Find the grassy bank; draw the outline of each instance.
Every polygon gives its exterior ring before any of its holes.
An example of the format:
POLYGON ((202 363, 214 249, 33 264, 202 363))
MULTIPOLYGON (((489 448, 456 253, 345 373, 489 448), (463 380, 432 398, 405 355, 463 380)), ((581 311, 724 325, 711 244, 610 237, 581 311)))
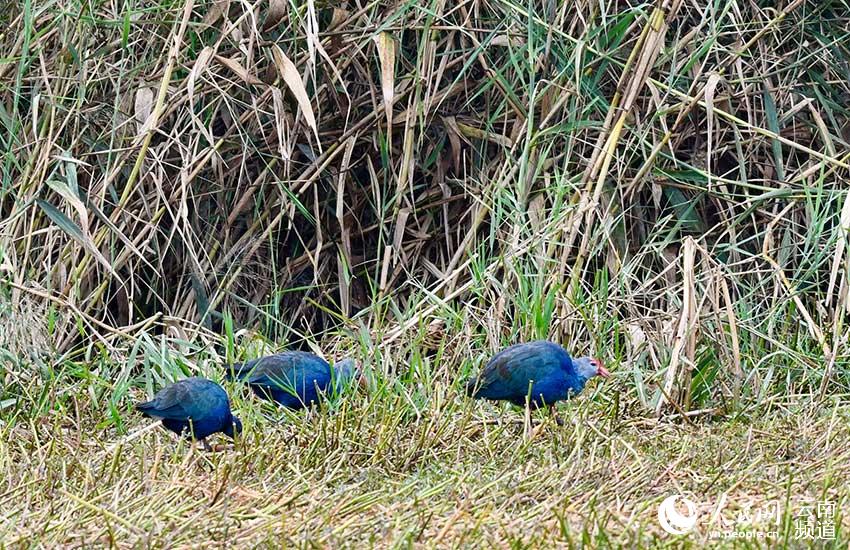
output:
MULTIPOLYGON (((65 374, 47 386, 32 385, 31 392, 53 399, 50 413, 3 424, 2 456, 3 542, 10 547, 57 544, 174 547, 266 544, 305 547, 489 546, 529 548, 553 545, 607 547, 733 544, 709 538, 712 531, 777 531, 770 544, 807 545, 795 532, 805 506, 821 502, 836 503, 834 548, 847 541, 848 465, 850 458, 846 408, 833 399, 818 407, 804 404, 811 396, 786 397, 733 417, 659 420, 625 410, 616 397, 626 383, 620 378, 561 410, 567 426, 559 428, 547 415, 534 415, 532 432, 527 433, 521 413, 461 399, 451 379, 454 365, 430 360, 420 365, 428 384, 373 381, 371 388, 325 411, 296 415, 261 406, 234 387, 229 387, 247 430, 233 450, 209 454, 193 448, 122 408, 114 412, 103 398, 109 387, 99 379, 71 382, 65 374), (698 505, 700 522, 695 532, 679 537, 663 533, 656 517, 659 501, 672 494, 682 494, 698 505), (772 505, 779 506, 780 519, 754 516, 772 505), (125 433, 108 420, 117 414, 125 433), (740 518, 751 509, 749 524, 740 518)), ((143 398, 143 392, 132 387, 125 397, 143 398)))

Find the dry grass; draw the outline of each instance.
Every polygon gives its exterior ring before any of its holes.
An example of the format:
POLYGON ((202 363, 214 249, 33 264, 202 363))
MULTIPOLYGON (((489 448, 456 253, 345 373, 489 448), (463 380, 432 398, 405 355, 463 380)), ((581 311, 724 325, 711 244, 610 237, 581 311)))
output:
POLYGON ((11 546, 73 544, 158 545, 289 540, 292 544, 536 546, 558 538, 567 546, 665 544, 652 517, 657 500, 674 490, 689 492, 708 508, 723 495, 731 505, 783 496, 792 510, 807 498, 846 500, 846 398, 850 389, 847 314, 850 309, 850 198, 845 183, 850 165, 848 9, 846 1, 720 2, 481 1, 410 3, 371 2, 69 2, 18 0, 0 14, 0 375, 0 471, 4 476, 2 539, 11 546), (237 403, 251 430, 237 452, 211 456, 176 448, 155 430, 113 449, 141 426, 129 404, 181 375, 215 372, 218 364, 280 348, 313 348, 329 355, 356 354, 372 367, 373 388, 329 415, 289 416, 278 426, 252 400, 237 403), (523 427, 481 424, 492 412, 457 397, 454 384, 502 344, 547 337, 604 357, 618 376, 592 399, 569 408, 575 430, 547 425, 528 441, 523 427))
MULTIPOLYGON (((210 454, 179 445, 162 430, 143 429, 139 419, 130 419, 130 428, 143 430, 125 445, 112 429, 98 429, 84 396, 76 402, 79 422, 58 414, 8 430, 1 443, 3 512, 2 539, 8 546, 103 545, 166 547, 277 545, 306 547, 475 546, 646 546, 660 544, 705 544, 712 529, 732 528, 741 509, 776 501, 789 512, 785 525, 738 525, 737 529, 760 529, 783 532, 781 540, 792 541, 792 518, 806 502, 832 501, 845 510, 849 499, 847 474, 850 458, 846 410, 833 405, 819 409, 790 402, 775 405, 767 418, 682 424, 611 414, 610 388, 565 412, 571 429, 560 428, 547 419, 531 440, 524 437, 519 415, 506 415, 504 425, 492 424, 493 409, 459 405, 453 391, 437 384, 434 397, 413 415, 395 400, 362 396, 333 413, 288 417, 282 423, 257 416, 248 422, 247 436, 233 451, 210 454), (660 531, 655 515, 660 499, 675 493, 687 495, 697 503, 701 518, 697 532, 682 539, 660 531)), ((839 541, 850 526, 844 514, 836 518, 839 541)), ((242 411, 257 405, 237 402, 242 411)))

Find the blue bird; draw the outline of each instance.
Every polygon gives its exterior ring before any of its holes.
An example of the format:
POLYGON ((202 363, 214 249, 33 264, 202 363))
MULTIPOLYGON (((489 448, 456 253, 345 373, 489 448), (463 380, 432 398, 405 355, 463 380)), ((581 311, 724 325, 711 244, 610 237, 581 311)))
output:
POLYGON ((228 367, 228 376, 246 382, 257 395, 263 398, 270 399, 285 407, 292 409, 300 409, 318 401, 320 394, 334 393, 338 395, 345 389, 358 370, 356 363, 353 359, 346 359, 335 364, 333 368, 325 360, 314 354, 300 351, 286 351, 228 367))
POLYGON ((525 406, 527 398, 530 405, 537 407, 547 405, 553 408, 557 401, 566 400, 580 393, 589 379, 595 376, 607 377, 611 375, 598 359, 587 357, 572 360, 567 351, 560 345, 547 341, 536 341, 512 345, 493 356, 478 375, 467 381, 465 390, 470 397, 508 401, 517 406, 525 406))
POLYGON ((205 438, 219 431, 232 438, 242 432, 242 422, 232 415, 228 397, 224 389, 213 381, 195 376, 177 382, 160 390, 151 401, 136 404, 135 408, 147 417, 161 419, 165 428, 179 435, 186 435, 202 442, 205 449, 211 450, 205 438))

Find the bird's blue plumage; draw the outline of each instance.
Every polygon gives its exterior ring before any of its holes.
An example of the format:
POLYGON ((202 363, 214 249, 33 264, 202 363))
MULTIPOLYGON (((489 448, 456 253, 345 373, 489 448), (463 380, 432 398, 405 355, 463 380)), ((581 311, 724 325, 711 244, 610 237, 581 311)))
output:
POLYGON ((519 406, 524 406, 527 398, 531 404, 536 406, 551 405, 558 401, 568 399, 582 391, 588 378, 577 371, 571 358, 567 351, 559 345, 546 340, 512 345, 493 356, 480 373, 468 381, 466 387, 467 392, 471 397, 495 400, 505 400, 519 406))
POLYGON ((228 397, 223 388, 214 382, 203 378, 194 377, 179 381, 159 391, 151 401, 137 404, 135 408, 146 416, 160 419, 166 428, 178 434, 190 434, 195 440, 202 440, 218 431, 232 437, 241 430, 241 421, 232 415, 228 397))
POLYGON ((299 409, 318 401, 320 394, 340 393, 355 373, 354 361, 349 359, 339 362, 332 368, 327 361, 312 353, 297 351, 287 351, 238 364, 228 367, 229 375, 246 382, 257 395, 274 401, 288 408, 299 409))

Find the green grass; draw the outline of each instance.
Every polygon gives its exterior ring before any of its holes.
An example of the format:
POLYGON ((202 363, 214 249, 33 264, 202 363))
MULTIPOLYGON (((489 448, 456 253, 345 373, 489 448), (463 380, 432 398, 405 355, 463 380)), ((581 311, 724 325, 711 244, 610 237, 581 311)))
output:
POLYGON ((850 155, 850 49, 847 1, 744 2, 736 0, 654 3, 595 1, 328 2, 187 3, 152 0, 75 2, 18 0, 0 18, 0 547, 254 545, 377 547, 682 547, 802 547, 793 532, 804 505, 826 501, 836 503, 836 541, 810 544, 841 548, 849 541, 847 515, 850 270, 850 155), (247 430, 234 449, 208 455, 174 439, 132 411, 132 405, 179 377, 200 374, 218 378, 223 364, 295 347, 361 359, 369 370, 370 388, 306 414, 283 413, 227 386, 247 430), (567 426, 559 427, 549 417, 468 400, 459 384, 501 346, 537 338, 559 340, 575 355, 599 355, 616 375, 560 409, 567 426), (781 520, 749 528, 778 531, 772 542, 708 539, 744 511, 779 502, 781 520), (660 502, 674 493, 693 499, 700 513, 697 531, 679 538, 662 532, 655 513, 660 502))
MULTIPOLYGON (((369 365, 370 387, 310 412, 296 414, 277 410, 233 385, 227 387, 246 429, 234 446, 220 440, 222 452, 205 453, 130 411, 130 403, 148 396, 140 379, 128 387, 119 380, 105 382, 101 373, 115 363, 43 365, 54 375, 30 382, 23 390, 28 397, 5 407, 0 444, 3 514, 0 536, 7 547, 63 544, 174 547, 194 545, 377 546, 573 546, 702 546, 714 529, 780 531, 776 544, 801 545, 794 538, 793 519, 806 504, 829 501, 837 505, 835 549, 846 543, 850 438, 847 411, 839 398, 809 406, 810 396, 787 396, 727 417, 695 415, 687 422, 651 418, 622 400, 629 382, 622 372, 604 384, 594 383, 585 396, 559 408, 567 426, 559 427, 546 414, 534 413, 529 431, 519 410, 473 402, 461 396, 455 374, 466 354, 439 353, 404 365, 399 356, 369 365), (660 501, 672 494, 684 494, 698 505, 700 522, 696 532, 680 538, 662 533, 655 515, 660 501), (790 525, 734 526, 738 514, 748 507, 755 510, 778 501, 790 525), (28 409, 43 397, 43 412, 28 409)), ((165 359, 153 346, 136 357, 154 377, 180 376, 185 365, 215 378, 219 358, 203 354, 191 358, 170 351, 165 359)))

